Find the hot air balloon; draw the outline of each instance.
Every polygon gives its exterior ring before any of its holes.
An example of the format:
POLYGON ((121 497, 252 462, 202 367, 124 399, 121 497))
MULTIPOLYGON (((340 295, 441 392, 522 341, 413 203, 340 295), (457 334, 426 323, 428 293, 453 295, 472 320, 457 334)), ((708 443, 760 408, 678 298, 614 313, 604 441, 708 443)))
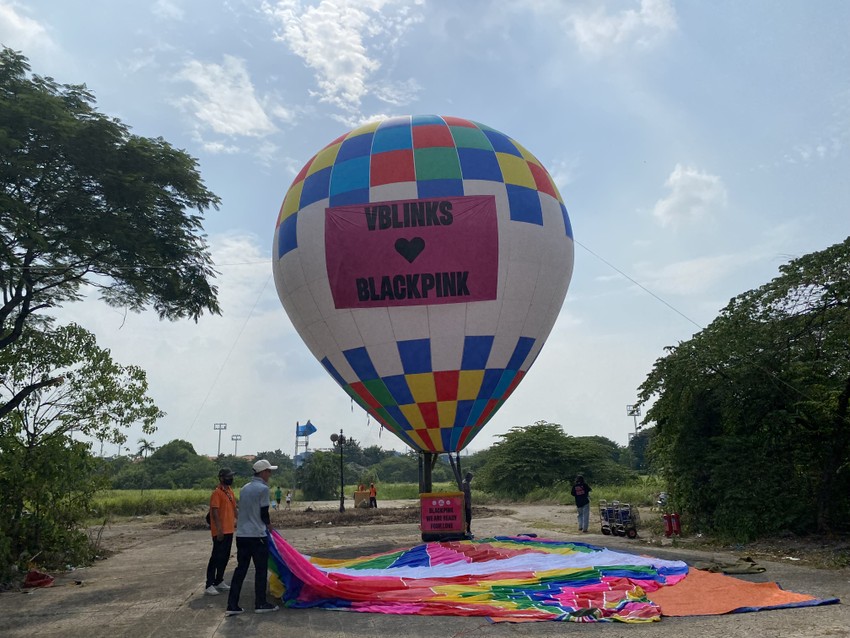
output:
POLYGON ((574 245, 568 212, 551 177, 541 163, 518 142, 492 128, 463 118, 427 115, 394 117, 366 124, 330 142, 303 166, 286 194, 278 216, 273 245, 273 270, 278 295, 297 332, 334 380, 375 419, 412 448, 431 454, 459 452, 473 440, 520 383, 539 353, 556 320, 566 294, 573 267, 574 245))

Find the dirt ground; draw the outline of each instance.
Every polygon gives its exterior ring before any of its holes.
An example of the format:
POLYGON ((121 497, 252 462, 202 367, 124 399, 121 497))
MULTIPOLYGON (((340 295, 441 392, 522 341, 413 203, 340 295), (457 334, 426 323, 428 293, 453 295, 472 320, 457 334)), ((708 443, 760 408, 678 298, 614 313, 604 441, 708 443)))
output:
MULTIPOLYGON (((148 517, 112 524, 101 531, 105 557, 92 566, 58 575, 54 587, 0 594, 0 637, 17 638, 26 636, 104 638, 117 636, 222 637, 255 635, 346 638, 380 636, 397 638, 470 637, 559 636, 573 632, 594 632, 607 638, 696 635, 708 638, 739 636, 825 637, 850 636, 850 606, 844 604, 709 617, 669 618, 646 625, 550 623, 491 624, 483 618, 401 616, 339 612, 317 609, 297 610, 283 609, 275 613, 224 618, 225 596, 203 596, 203 580, 210 544, 202 513, 175 517, 148 517)), ((636 540, 601 535, 596 516, 591 518, 591 534, 577 534, 575 507, 538 505, 475 507, 473 529, 477 537, 529 533, 560 540, 577 540, 624 551, 695 562, 751 555, 766 571, 738 577, 756 582, 775 581, 787 589, 823 598, 850 599, 850 569, 817 569, 785 548, 758 555, 746 548, 696 548, 689 539, 672 540, 650 534, 647 526, 636 540)), ((331 557, 362 556, 420 543, 416 501, 382 502, 380 509, 336 511, 339 503, 315 503, 310 513, 295 504, 293 511, 272 512, 274 526, 303 554, 331 557)), ((253 575, 249 573, 242 602, 252 596, 253 575)))
MULTIPOLYGON (((708 551, 730 551, 759 560, 782 560, 798 562, 802 565, 830 568, 850 567, 850 539, 844 536, 816 536, 798 537, 790 535, 760 540, 752 543, 733 545, 714 543, 699 537, 683 537, 665 538, 660 532, 660 525, 648 525, 649 521, 660 514, 647 509, 641 511, 641 518, 645 524, 640 525, 638 538, 630 542, 630 546, 664 547, 669 546, 708 551)), ((348 509, 340 514, 337 503, 323 503, 270 512, 273 525, 276 529, 323 529, 335 527, 354 527, 367 525, 418 524, 419 510, 415 501, 390 501, 388 506, 375 509, 348 509)), ((525 518, 537 528, 555 531, 569 529, 569 522, 563 515, 574 509, 555 505, 495 505, 474 507, 474 520, 479 521, 486 518, 517 515, 520 510, 525 518)), ((165 517, 157 524, 164 529, 177 529, 195 530, 207 529, 201 515, 193 513, 165 517)), ((598 516, 594 513, 591 517, 592 526, 599 528, 598 516)), ((106 549, 111 549, 107 540, 106 549)))

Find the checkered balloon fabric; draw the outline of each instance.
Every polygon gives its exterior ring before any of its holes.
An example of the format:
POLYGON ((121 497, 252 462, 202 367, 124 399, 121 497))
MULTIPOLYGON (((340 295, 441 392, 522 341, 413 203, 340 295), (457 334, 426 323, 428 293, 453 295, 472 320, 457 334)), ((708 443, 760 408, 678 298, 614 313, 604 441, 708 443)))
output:
POLYGON ((516 141, 485 125, 456 117, 404 116, 367 124, 335 139, 307 162, 290 186, 278 216, 273 245, 275 283, 281 300, 296 330, 325 369, 358 404, 414 449, 439 452, 462 450, 488 422, 521 381, 538 354, 557 317, 566 294, 573 267, 573 237, 567 209, 549 173, 535 157, 516 141))

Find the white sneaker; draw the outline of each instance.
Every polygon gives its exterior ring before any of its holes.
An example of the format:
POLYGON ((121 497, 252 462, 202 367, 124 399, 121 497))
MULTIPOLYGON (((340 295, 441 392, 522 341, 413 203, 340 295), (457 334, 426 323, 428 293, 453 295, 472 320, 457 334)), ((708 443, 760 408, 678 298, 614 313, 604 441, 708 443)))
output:
POLYGON ((216 589, 216 587, 211 585, 204 590, 204 594, 207 595, 212 596, 219 595, 220 592, 216 589))
POLYGON ((257 614, 274 612, 278 610, 279 606, 271 604, 267 602, 267 603, 255 608, 255 613, 257 614))
POLYGON ((215 585, 215 588, 219 591, 228 591, 232 588, 227 584, 228 583, 222 582, 217 585, 215 585))

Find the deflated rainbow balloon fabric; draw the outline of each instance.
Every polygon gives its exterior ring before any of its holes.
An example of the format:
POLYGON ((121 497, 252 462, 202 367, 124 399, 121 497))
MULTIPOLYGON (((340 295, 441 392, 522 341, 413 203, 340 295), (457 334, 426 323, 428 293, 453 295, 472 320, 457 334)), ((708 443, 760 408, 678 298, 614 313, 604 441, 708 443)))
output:
POLYGON ((273 268, 278 295, 295 329, 330 375, 361 406, 411 448, 433 452, 459 451, 469 444, 513 392, 539 354, 564 301, 573 268, 574 250, 571 221, 554 181, 538 159, 515 140, 490 127, 463 118, 419 115, 390 118, 362 126, 334 140, 305 164, 286 193, 276 224, 273 246, 273 268))
POLYGON ((423 544, 410 549, 345 560, 312 559, 299 554, 275 531, 271 532, 270 582, 272 594, 292 608, 316 607, 378 613, 462 616, 484 616, 496 621, 650 622, 661 619, 660 609, 646 594, 679 582, 689 573, 686 563, 620 553, 586 544, 519 537, 496 537, 487 539, 423 544))

